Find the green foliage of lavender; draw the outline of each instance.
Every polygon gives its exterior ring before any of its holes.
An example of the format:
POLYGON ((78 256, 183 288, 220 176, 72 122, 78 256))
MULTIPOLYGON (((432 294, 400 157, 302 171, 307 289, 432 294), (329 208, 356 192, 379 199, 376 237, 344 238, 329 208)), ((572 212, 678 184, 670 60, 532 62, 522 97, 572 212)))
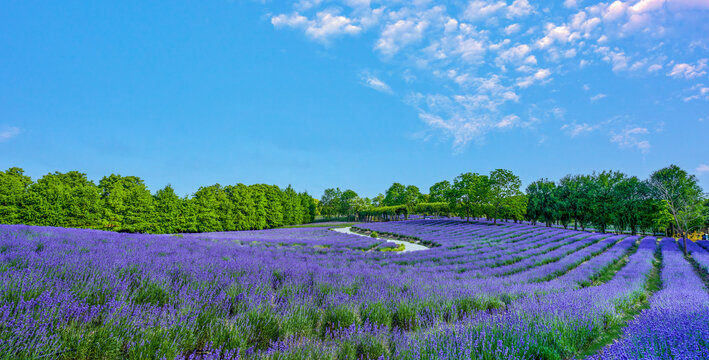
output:
MULTIPOLYGON (((324 228, 306 228, 188 234, 180 236, 129 234, 102 231, 22 226, 0 226, 0 359, 237 359, 567 359, 583 352, 623 323, 625 313, 654 299, 647 278, 661 266, 655 259, 656 239, 601 235, 589 236, 579 232, 520 224, 442 220, 417 220, 359 225, 384 233, 396 234, 438 244, 429 250, 410 253, 376 251, 384 242, 374 238, 336 233, 324 228)), ((695 326, 695 335, 680 349, 688 354, 704 354, 706 324, 695 326)), ((663 276, 663 286, 669 289, 675 278, 663 276)), ((694 313, 702 314, 704 308, 691 302, 694 313)), ((697 258, 702 247, 691 249, 697 258)), ((628 349, 615 347, 614 354, 628 349)), ((670 327, 663 331, 682 332, 670 327)))

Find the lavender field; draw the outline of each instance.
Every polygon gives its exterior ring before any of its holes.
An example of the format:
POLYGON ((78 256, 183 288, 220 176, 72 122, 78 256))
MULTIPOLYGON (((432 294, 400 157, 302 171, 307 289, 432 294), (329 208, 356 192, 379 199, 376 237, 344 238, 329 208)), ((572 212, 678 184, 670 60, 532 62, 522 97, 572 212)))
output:
POLYGON ((688 244, 689 258, 674 239, 584 232, 505 222, 497 223, 431 219, 358 224, 352 229, 367 235, 376 231, 379 237, 342 234, 323 227, 170 235, 148 235, 20 225, 0 225, 0 359, 705 359, 709 358, 709 297, 705 282, 709 260, 709 246, 703 242, 688 244), (426 245, 428 250, 405 252, 386 240, 387 236, 426 245))

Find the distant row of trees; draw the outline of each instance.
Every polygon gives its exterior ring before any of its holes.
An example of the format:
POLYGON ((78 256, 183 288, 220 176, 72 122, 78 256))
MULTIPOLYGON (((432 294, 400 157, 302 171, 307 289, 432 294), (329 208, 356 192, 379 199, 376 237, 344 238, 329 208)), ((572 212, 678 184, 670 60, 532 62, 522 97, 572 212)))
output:
POLYGON ((247 186, 242 184, 223 186, 218 184, 200 188, 190 197, 179 197, 169 184, 152 195, 140 177, 113 175, 103 177, 97 185, 80 172, 72 171, 65 173, 55 172, 33 181, 19 168, 12 168, 0 173, 0 223, 90 228, 129 232, 167 233, 224 231, 262 229, 312 222, 317 214, 317 201, 306 192, 298 193, 289 186, 282 190, 278 186, 260 184, 247 186))
POLYGON ((617 231, 628 231, 635 235, 638 231, 653 232, 665 231, 682 236, 706 226, 709 218, 709 204, 695 176, 673 165, 654 172, 646 181, 615 171, 607 171, 585 175, 568 175, 556 182, 544 178, 530 184, 526 190, 528 199, 527 218, 533 222, 541 222, 549 226, 553 223, 558 223, 567 228, 572 222, 574 229, 592 226, 599 231, 604 232, 611 226, 617 231))
POLYGON ((103 177, 97 185, 81 172, 51 173, 33 182, 19 167, 0 172, 0 223, 92 228, 119 231, 161 233, 224 231, 262 229, 313 222, 319 214, 326 218, 347 218, 359 221, 383 221, 408 217, 412 214, 458 216, 468 219, 484 217, 496 223, 498 219, 539 222, 549 226, 558 224, 567 228, 573 224, 573 229, 592 227, 599 231, 655 232, 666 231, 670 234, 686 235, 703 227, 709 228, 709 201, 694 176, 673 165, 654 172, 646 181, 613 170, 585 175, 568 175, 556 182, 544 178, 533 182, 522 192, 520 178, 509 170, 497 169, 488 174, 464 173, 449 181, 441 181, 430 187, 428 194, 423 194, 417 186, 394 183, 383 193, 373 198, 360 197, 354 190, 326 189, 319 202, 306 192, 298 193, 289 186, 285 190, 273 185, 214 185, 200 188, 191 196, 179 197, 170 185, 152 194, 139 177, 114 175, 103 177))
POLYGON ((610 228, 618 232, 664 232, 683 235, 709 226, 709 202, 694 176, 673 165, 653 173, 648 179, 644 180, 615 171, 607 171, 585 175, 568 175, 556 182, 544 178, 530 184, 523 194, 519 177, 509 170, 497 169, 486 175, 475 173, 463 173, 451 181, 445 180, 430 186, 428 194, 422 194, 417 186, 394 183, 385 192, 371 199, 359 197, 353 190, 327 189, 321 199, 320 204, 322 214, 329 217, 345 216, 360 220, 388 220, 394 218, 406 217, 410 214, 460 216, 466 219, 484 217, 494 222, 503 219, 518 221, 525 220, 550 226, 557 224, 567 228, 573 224, 573 229, 593 227, 596 231, 605 232, 610 228))
POLYGON ((446 180, 437 183, 430 187, 429 194, 422 194, 417 186, 393 183, 384 194, 380 194, 372 199, 359 197, 353 190, 342 191, 338 188, 326 189, 320 201, 321 213, 326 216, 333 217, 345 216, 363 220, 386 220, 396 215, 406 217, 410 214, 435 215, 459 215, 467 218, 485 216, 496 222, 499 219, 523 220, 526 208, 526 198, 520 189, 521 180, 509 170, 498 169, 485 176, 475 173, 464 173, 455 178, 452 183, 446 180))

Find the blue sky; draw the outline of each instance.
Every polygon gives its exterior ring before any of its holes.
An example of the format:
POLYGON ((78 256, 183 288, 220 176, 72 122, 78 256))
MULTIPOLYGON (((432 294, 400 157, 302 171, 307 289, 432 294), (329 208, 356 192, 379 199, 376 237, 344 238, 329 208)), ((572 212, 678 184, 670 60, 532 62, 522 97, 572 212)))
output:
POLYGON ((705 0, 637 0, 606 2, 579 0, 551 2, 517 0, 429 1, 368 0, 276 2, 243 1, 183 2, 66 2, 6 1, 0 5, 0 168, 19 166, 35 179, 49 172, 80 170, 96 181, 110 173, 141 176, 153 192, 171 182, 180 194, 190 194, 202 185, 244 183, 290 184, 319 197, 325 187, 351 188, 365 196, 374 196, 396 181, 426 189, 434 182, 468 171, 486 173, 495 168, 507 168, 520 175, 525 185, 539 178, 612 169, 645 178, 654 170, 674 162, 695 175, 709 191, 709 2, 705 0))

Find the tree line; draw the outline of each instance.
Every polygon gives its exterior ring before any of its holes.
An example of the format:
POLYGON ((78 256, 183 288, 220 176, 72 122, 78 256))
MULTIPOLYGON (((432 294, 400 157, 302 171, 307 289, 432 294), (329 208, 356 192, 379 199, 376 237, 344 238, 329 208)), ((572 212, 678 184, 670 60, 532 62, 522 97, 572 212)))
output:
POLYGON ((356 192, 349 190, 342 191, 338 188, 327 189, 319 202, 324 216, 345 216, 364 221, 406 217, 411 214, 457 216, 463 217, 469 220, 484 217, 494 222, 500 219, 517 221, 524 220, 549 226, 556 225, 584 230, 591 227, 600 232, 605 232, 612 228, 615 232, 649 232, 683 236, 703 228, 709 233, 709 200, 699 185, 697 179, 675 165, 654 172, 646 181, 617 171, 606 171, 584 175, 568 175, 556 182, 543 178, 532 183, 522 192, 520 178, 509 170, 497 169, 488 174, 462 173, 451 181, 443 180, 430 187, 428 194, 422 194, 417 186, 394 183, 385 192, 371 199, 359 197, 356 192))
POLYGON ((640 231, 653 233, 665 232, 671 235, 677 234, 684 237, 689 233, 709 226, 709 204, 695 176, 690 174, 674 165, 652 172, 650 177, 644 180, 615 171, 607 171, 585 175, 568 175, 556 182, 543 178, 530 184, 526 190, 528 199, 527 218, 533 222, 540 222, 549 226, 554 222, 566 228, 573 224, 574 229, 592 227, 601 232, 606 232, 610 226, 617 232, 625 231, 635 234, 640 231))
POLYGON ((265 229, 312 222, 320 215, 326 219, 343 218, 358 221, 385 221, 406 218, 413 214, 424 215, 460 216, 469 220, 483 217, 496 223, 498 220, 527 221, 584 230, 591 227, 600 232, 665 232, 669 235, 685 235, 702 228, 709 230, 709 201, 694 176, 672 164, 655 172, 645 181, 616 171, 607 171, 585 175, 568 175, 556 182, 543 178, 528 185, 523 193, 519 177, 507 169, 496 169, 487 174, 464 172, 450 181, 444 180, 431 185, 427 194, 422 193, 418 187, 395 182, 384 192, 372 198, 361 197, 351 189, 330 188, 325 190, 319 201, 305 192, 298 193, 289 186, 285 190, 273 185, 213 185, 199 188, 192 196, 179 197, 170 184, 152 194, 138 176, 106 175, 96 184, 80 172, 52 173, 34 181, 19 168, 14 167, 0 173, 0 223, 89 228, 129 232, 168 233, 265 229))
POLYGON ((326 189, 320 201, 321 211, 324 216, 345 216, 360 220, 388 220, 395 216, 407 218, 409 214, 432 215, 454 215, 463 216, 469 219, 484 216, 496 222, 498 218, 518 221, 525 219, 526 198, 520 189, 521 180, 509 170, 497 169, 486 175, 475 173, 463 173, 451 181, 445 180, 430 186, 428 194, 422 194, 419 188, 413 185, 404 185, 395 181, 384 193, 371 199, 359 197, 353 190, 342 191, 338 188, 326 189))
POLYGON ((0 173, 0 223, 89 228, 127 232, 168 233, 225 231, 265 229, 312 222, 316 216, 317 201, 306 192, 298 193, 289 186, 283 190, 277 186, 261 184, 249 185, 240 184, 224 186, 217 184, 200 188, 191 196, 179 197, 169 184, 152 195, 140 177, 115 175, 105 176, 96 184, 87 178, 85 174, 75 171, 63 173, 57 172, 46 175, 36 181, 25 175, 21 168, 14 167, 0 173))

